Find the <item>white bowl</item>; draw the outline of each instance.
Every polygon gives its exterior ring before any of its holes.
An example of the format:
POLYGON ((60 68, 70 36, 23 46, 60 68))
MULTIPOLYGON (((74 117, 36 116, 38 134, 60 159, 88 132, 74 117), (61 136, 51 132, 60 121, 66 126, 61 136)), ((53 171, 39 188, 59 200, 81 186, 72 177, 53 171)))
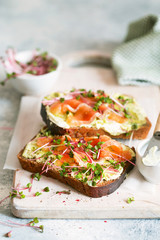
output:
POLYGON ((145 139, 147 140, 141 141, 136 150, 136 163, 138 168, 140 172, 148 182, 155 184, 160 184, 160 164, 159 164, 156 166, 145 166, 142 161, 143 156, 148 145, 148 143, 150 139, 145 139))
MULTIPOLYGON (((15 78, 10 81, 13 87, 20 92, 27 95, 41 95, 49 92, 54 85, 58 78, 60 71, 62 67, 62 64, 60 60, 56 55, 48 53, 50 54, 48 55, 56 59, 58 64, 56 70, 48 73, 46 74, 40 75, 38 76, 30 74, 23 74, 15 78)), ((20 51, 22 52, 18 52, 15 57, 16 59, 17 60, 23 63, 30 61, 33 55, 33 51, 20 51)))

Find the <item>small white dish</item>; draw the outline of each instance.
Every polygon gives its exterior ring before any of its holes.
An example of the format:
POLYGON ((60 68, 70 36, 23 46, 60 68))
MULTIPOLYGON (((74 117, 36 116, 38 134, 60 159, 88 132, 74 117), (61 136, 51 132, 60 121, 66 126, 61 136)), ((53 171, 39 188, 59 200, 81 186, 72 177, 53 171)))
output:
MULTIPOLYGON (((41 75, 23 74, 12 79, 10 81, 13 87, 20 92, 26 95, 41 95, 46 93, 50 91, 55 84, 58 78, 60 71, 62 67, 62 64, 60 60, 56 55, 48 53, 50 54, 48 55, 56 59, 58 64, 56 70, 48 73, 46 74, 41 75)), ((31 60, 33 56, 33 51, 29 50, 27 51, 23 51, 16 53, 15 58, 17 60, 23 63, 25 63, 31 60)))
POLYGON ((150 140, 151 139, 147 139, 143 141, 141 141, 136 150, 136 163, 138 168, 140 172, 148 182, 155 184, 160 184, 160 164, 159 164, 156 166, 145 166, 142 161, 143 156, 150 140))

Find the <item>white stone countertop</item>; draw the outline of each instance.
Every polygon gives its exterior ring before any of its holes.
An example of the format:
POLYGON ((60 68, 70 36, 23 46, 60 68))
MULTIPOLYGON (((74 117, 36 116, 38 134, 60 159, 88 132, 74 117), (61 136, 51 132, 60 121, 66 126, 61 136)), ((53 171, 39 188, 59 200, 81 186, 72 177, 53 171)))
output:
MULTIPOLYGON (((91 49, 111 52, 115 47, 124 37, 128 23, 137 18, 149 14, 159 14, 159 0, 115 0, 66 0, 33 0, 29 1, 21 0, 0 0, 0 55, 4 55, 5 50, 8 46, 12 46, 20 50, 39 48, 54 52, 60 56, 78 50, 91 49)), ((133 240, 132 239, 156 240, 160 239, 160 224, 159 219, 113 219, 91 220, 56 220, 44 219, 39 222, 44 225, 44 233, 42 234, 37 232, 33 229, 27 227, 17 228, 13 228, 6 226, 0 224, 0 239, 5 239, 4 234, 12 230, 12 235, 11 239, 49 239, 61 240, 64 239, 108 240, 117 239, 133 240)), ((10 82, 4 87, 0 86, 0 127, 9 127, 9 129, 0 129, 0 199, 8 195, 12 184, 13 172, 9 170, 2 170, 17 117, 21 95, 11 88, 10 82)), ((10 220, 19 223, 27 223, 29 219, 19 219, 14 217, 11 213, 9 199, 0 206, 0 222, 10 220)))

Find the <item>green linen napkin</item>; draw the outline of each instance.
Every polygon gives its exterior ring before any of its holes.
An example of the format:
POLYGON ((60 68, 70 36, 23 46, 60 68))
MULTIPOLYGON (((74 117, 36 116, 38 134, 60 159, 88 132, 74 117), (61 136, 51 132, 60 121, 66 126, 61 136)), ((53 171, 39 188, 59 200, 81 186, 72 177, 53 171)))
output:
POLYGON ((112 64, 113 68, 116 72, 119 84, 124 85, 144 85, 153 84, 160 85, 160 18, 154 15, 150 15, 145 17, 130 24, 129 26, 127 35, 123 43, 117 48, 113 54, 112 59, 112 64))

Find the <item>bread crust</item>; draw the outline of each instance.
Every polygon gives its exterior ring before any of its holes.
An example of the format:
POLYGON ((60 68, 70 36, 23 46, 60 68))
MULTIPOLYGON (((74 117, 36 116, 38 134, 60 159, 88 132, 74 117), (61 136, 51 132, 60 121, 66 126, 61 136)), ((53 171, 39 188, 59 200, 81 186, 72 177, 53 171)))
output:
MULTIPOLYGON (((122 134, 115 136, 111 135, 107 132, 102 129, 89 128, 83 127, 74 128, 66 129, 60 127, 54 123, 50 121, 46 111, 46 108, 42 103, 41 108, 41 115, 43 120, 46 124, 47 125, 49 130, 51 131, 53 135, 61 135, 68 134, 72 137, 80 138, 81 137, 86 137, 95 136, 98 134, 103 135, 107 135, 111 137, 111 138, 122 139, 130 139, 130 134, 122 134)), ((146 118, 146 124, 144 125, 140 128, 132 131, 133 133, 133 139, 140 139, 138 140, 144 139, 146 138, 149 132, 152 125, 148 118, 146 118)), ((131 133, 130 131, 129 133, 131 133)))
MULTIPOLYGON (((133 166, 134 165, 126 161, 126 164, 122 173, 119 178, 115 179, 116 180, 105 181, 97 186, 95 187, 89 186, 88 184, 84 183, 79 180, 72 177, 69 177, 61 176, 58 170, 54 168, 49 170, 48 171, 43 173, 43 175, 59 180, 61 182, 69 185, 81 193, 93 198, 98 198, 112 193, 121 185, 125 178, 127 173, 128 173, 132 170, 133 166)), ((22 156, 24 149, 22 149, 17 156, 23 169, 24 169, 30 172, 35 173, 39 172, 40 174, 42 171, 43 163, 39 163, 34 160, 30 160, 22 156)), ((135 163, 135 156, 132 160, 133 163, 135 163)), ((134 150, 134 148, 131 149, 134 150)))

